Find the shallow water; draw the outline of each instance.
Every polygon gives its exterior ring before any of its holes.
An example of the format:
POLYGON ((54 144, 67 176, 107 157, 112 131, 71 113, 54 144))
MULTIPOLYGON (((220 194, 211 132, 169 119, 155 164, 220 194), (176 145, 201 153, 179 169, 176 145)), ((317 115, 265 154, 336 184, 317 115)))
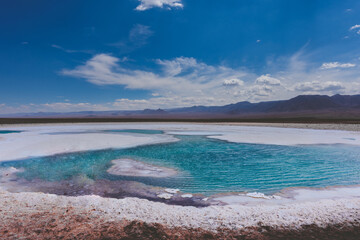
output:
POLYGON ((23 131, 8 130, 0 130, 0 134, 6 134, 15 133, 19 133, 23 131))
POLYGON ((139 129, 122 129, 120 130, 103 130, 103 132, 116 133, 129 133, 146 134, 163 134, 163 131, 159 130, 155 130, 139 129))
POLYGON ((258 191, 266 193, 273 193, 287 187, 323 187, 337 185, 345 185, 360 184, 360 148, 356 146, 344 145, 279 146, 273 145, 231 143, 214 139, 210 139, 203 136, 177 136, 180 140, 179 142, 138 147, 129 149, 92 151, 34 158, 25 160, 0 163, 0 167, 9 167, 24 168, 25 172, 17 174, 27 179, 34 179, 38 178, 49 181, 56 181, 73 178, 74 176, 83 175, 93 179, 126 180, 133 180, 156 186, 179 188, 184 192, 211 194, 235 191, 258 191), (128 158, 177 169, 180 174, 174 177, 161 179, 157 178, 125 177, 111 175, 106 172, 111 165, 111 159, 128 158))

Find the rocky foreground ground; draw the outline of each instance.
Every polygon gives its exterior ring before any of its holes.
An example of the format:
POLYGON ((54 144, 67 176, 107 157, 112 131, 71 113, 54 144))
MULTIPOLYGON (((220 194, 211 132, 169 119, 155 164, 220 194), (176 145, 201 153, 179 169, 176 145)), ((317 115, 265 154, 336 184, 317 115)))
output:
POLYGON ((87 214, 80 214, 75 212, 70 208, 61 214, 55 211, 49 212, 34 212, 23 213, 19 212, 13 215, 1 212, 1 220, 0 233, 1 239, 245 239, 249 240, 256 239, 262 240, 273 239, 332 239, 336 240, 345 239, 360 239, 360 227, 358 223, 346 223, 321 227, 314 225, 305 225, 298 229, 275 228, 261 225, 247 228, 240 230, 218 229, 218 232, 209 231, 199 228, 185 228, 177 227, 171 228, 161 224, 153 223, 150 224, 139 221, 104 221, 100 218, 94 218, 87 214))

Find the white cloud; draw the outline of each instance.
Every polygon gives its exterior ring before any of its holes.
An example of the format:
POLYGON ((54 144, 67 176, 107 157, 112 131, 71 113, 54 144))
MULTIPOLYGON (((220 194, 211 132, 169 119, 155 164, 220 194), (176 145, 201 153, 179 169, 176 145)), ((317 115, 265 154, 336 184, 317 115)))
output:
POLYGON ((156 7, 162 8, 167 7, 168 9, 173 8, 183 8, 183 5, 181 0, 139 0, 140 3, 141 4, 136 7, 136 10, 141 11, 143 11, 156 7))
MULTIPOLYGON (((357 65, 358 59, 351 63, 341 63, 337 62, 324 64, 322 68, 314 67, 317 65, 312 61, 314 58, 314 53, 308 53, 306 56, 304 49, 302 49, 289 58, 280 58, 270 63, 269 68, 265 70, 272 74, 270 76, 282 81, 279 87, 272 86, 272 91, 268 97, 264 97, 263 100, 287 99, 302 94, 324 94, 331 95, 336 93, 345 94, 358 94, 360 91, 360 84, 355 84, 360 81, 360 69, 358 63, 357 65)), ((256 80, 254 84, 258 84, 256 80)))
POLYGON ((248 94, 253 95, 257 97, 266 97, 271 96, 269 95, 273 93, 273 88, 271 86, 263 85, 255 85, 249 88, 251 89, 248 90, 248 94))
MULTIPOLYGON (((0 104, 1 113, 50 111, 59 112, 97 110, 132 110, 148 108, 171 108, 198 105, 222 105, 244 101, 249 101, 253 102, 286 99, 302 94, 326 94, 331 95, 336 93, 347 94, 360 94, 360 68, 356 59, 346 70, 328 71, 319 68, 299 52, 290 57, 272 61, 270 66, 263 69, 270 74, 262 75, 257 75, 250 71, 243 68, 234 69, 221 65, 209 65, 194 58, 182 57, 171 59, 154 60, 155 70, 144 70, 150 68, 134 67, 134 62, 124 63, 125 59, 115 57, 108 54, 101 54, 95 55, 83 64, 69 70, 62 70, 63 74, 74 77, 82 78, 91 83, 98 85, 122 85, 126 88, 148 90, 150 98, 129 99, 123 98, 102 104, 82 103, 73 103, 68 101, 40 104, 29 104, 16 107, 0 104), (126 67, 131 64, 132 68, 126 67)), ((323 65, 328 69, 340 66, 344 67, 343 63, 323 65)))
POLYGON ((132 89, 152 90, 163 95, 169 94, 190 95, 194 95, 205 94, 216 90, 222 85, 225 80, 232 79, 237 79, 247 74, 245 72, 222 66, 211 66, 204 63, 200 62, 193 58, 181 57, 170 60, 157 60, 154 62, 162 68, 159 72, 153 72, 136 69, 132 69, 124 68, 119 62, 120 59, 107 54, 98 54, 93 57, 84 64, 79 66, 72 70, 63 70, 62 73, 69 76, 83 78, 89 82, 98 85, 123 85, 127 88, 132 89))
POLYGON ((65 75, 84 79, 89 82, 98 85, 122 85, 130 89, 136 89, 149 90, 153 96, 152 100, 140 101, 145 99, 131 100, 122 100, 123 103, 128 101, 131 106, 139 105, 135 108, 140 110, 143 105, 154 108, 166 106, 169 108, 177 106, 208 105, 206 104, 217 105, 226 104, 244 100, 252 99, 254 90, 251 85, 257 76, 242 69, 235 69, 220 65, 208 65, 193 58, 184 57, 180 57, 169 60, 162 60, 158 59, 153 62, 159 67, 157 71, 147 71, 140 68, 131 69, 125 68, 118 58, 107 54, 99 54, 94 56, 82 65, 70 70, 64 70, 61 72, 65 75))
POLYGON ((67 49, 61 46, 55 44, 51 44, 53 45, 49 45, 53 48, 54 48, 58 49, 67 53, 80 53, 93 54, 94 51, 90 50, 75 50, 67 49))
POLYGON ((360 28, 360 25, 357 24, 353 26, 348 30, 352 31, 352 30, 360 28))
POLYGON ((66 69, 61 72, 65 75, 84 79, 92 84, 101 85, 122 85, 126 88, 148 90, 150 97, 141 97, 134 99, 120 98, 107 103, 95 104, 86 102, 78 103, 65 100, 61 102, 52 102, 41 104, 31 104, 16 106, 11 106, 0 103, 0 113, 51 112, 91 111, 112 110, 139 110, 147 108, 172 108, 199 105, 222 105, 244 101, 249 101, 253 102, 286 99, 302 94, 324 94, 331 95, 336 93, 347 94, 360 94, 360 69, 357 58, 353 63, 328 63, 322 65, 326 68, 319 68, 312 62, 305 56, 301 53, 297 53, 289 58, 271 61, 263 70, 270 74, 258 75, 244 68, 235 69, 221 65, 209 65, 194 58, 188 57, 180 57, 172 59, 154 59, 155 69, 150 71, 149 66, 143 67, 139 66, 135 67, 133 61, 127 62, 127 58, 120 58, 107 54, 101 54, 95 55, 82 64, 72 69, 66 69))
POLYGON ((109 110, 110 108, 105 105, 97 104, 93 104, 85 102, 77 103, 71 103, 67 101, 63 102, 60 102, 48 103, 36 105, 38 109, 43 112, 54 112, 52 111, 58 112, 79 111, 92 111, 109 110))
POLYGON ((0 115, 4 114, 19 113, 26 112, 23 110, 27 109, 30 104, 26 106, 15 106, 17 107, 6 105, 8 104, 0 104, 0 115))
POLYGON ((256 79, 256 83, 258 84, 271 85, 277 86, 281 85, 281 81, 278 79, 270 76, 270 74, 265 74, 267 75, 262 75, 256 79))
POLYGON ((239 79, 227 79, 223 81, 223 85, 226 86, 232 86, 230 87, 236 86, 240 86, 244 85, 244 81, 243 81, 239 79))
POLYGON ((148 108, 153 108, 151 109, 158 108, 167 109, 187 106, 202 105, 216 105, 227 104, 227 102, 223 102, 220 98, 220 100, 214 97, 209 96, 205 97, 199 97, 195 96, 191 97, 167 96, 169 97, 155 97, 147 99, 118 99, 113 103, 113 107, 117 109, 130 110, 138 109, 140 110, 148 108))
POLYGON ((321 67, 319 68, 324 69, 342 68, 351 68, 356 66, 356 64, 350 63, 345 63, 333 62, 329 62, 327 63, 323 63, 321 67))
POLYGON ((159 60, 161 59, 156 60, 156 63, 162 66, 165 73, 166 73, 170 76, 175 76, 183 72, 193 68, 200 69, 208 69, 209 71, 209 66, 203 63, 199 63, 195 58, 181 57, 180 57, 170 60, 159 60))
POLYGON ((54 48, 61 50, 68 53, 74 53, 78 51, 66 49, 58 45, 54 44, 52 44, 51 47, 54 48))
POLYGON ((320 82, 318 81, 314 81, 310 82, 306 82, 295 85, 295 90, 305 92, 316 92, 329 91, 333 92, 334 91, 338 91, 344 89, 345 87, 342 83, 333 81, 320 82))
POLYGON ((138 70, 133 71, 123 68, 119 65, 120 59, 107 54, 99 54, 94 56, 83 65, 81 65, 72 70, 64 70, 61 72, 65 75, 87 79, 87 81, 97 85, 124 85, 130 88, 136 89, 145 88, 149 89, 153 87, 152 84, 162 84, 160 83, 156 83, 155 74, 138 70), (155 80, 151 85, 150 81, 155 80), (149 85, 145 86, 148 81, 149 85))
POLYGON ((113 103, 98 104, 86 103, 88 102, 72 103, 65 100, 65 102, 55 102, 39 104, 32 104, 32 103, 24 105, 16 106, 8 106, 4 104, 0 104, 0 114, 26 113, 41 112, 66 112, 89 111, 104 111, 113 109, 113 103))
MULTIPOLYGON (((357 29, 359 29, 360 28, 360 25, 357 24, 353 26, 348 30, 351 31, 357 29)), ((358 30, 356 33, 360 35, 360 30, 358 30)))
POLYGON ((290 98, 300 94, 318 93, 325 94, 341 93, 356 94, 360 89, 355 83, 360 81, 359 67, 352 63, 340 63, 336 62, 324 63, 321 68, 313 68, 314 64, 307 62, 301 54, 297 53, 290 58, 284 59, 280 62, 275 62, 276 66, 287 67, 280 70, 272 68, 266 69, 270 74, 257 75, 243 68, 234 69, 221 65, 209 65, 194 58, 188 57, 180 57, 172 59, 160 59, 154 60, 155 70, 143 70, 148 68, 136 67, 126 68, 121 59, 107 54, 97 54, 83 64, 69 70, 63 70, 62 73, 69 76, 80 78, 97 85, 122 85, 129 89, 135 89, 148 90, 153 97, 141 99, 124 99, 115 101, 113 105, 109 103, 111 108, 118 107, 118 109, 131 109, 154 108, 160 107, 165 108, 179 107, 197 105, 222 105, 246 100, 251 101, 264 101, 290 98), (345 71, 323 71, 331 68, 349 68, 345 71))
POLYGON ((152 97, 148 99, 130 99, 124 98, 101 104, 95 104, 84 102, 80 103, 60 102, 56 102, 41 104, 30 104, 13 107, 8 106, 4 104, 0 104, 0 108, 1 114, 25 113, 40 112, 67 112, 90 111, 99 111, 122 110, 142 110, 148 108, 154 109, 155 108, 161 108, 165 109, 188 106, 199 105, 223 105, 229 102, 210 96, 196 96, 186 97, 173 95, 175 96, 159 97, 152 97))
POLYGON ((149 37, 153 35, 154 32, 151 30, 149 26, 144 25, 140 24, 137 24, 130 30, 129 35, 129 40, 137 45, 141 45, 141 46, 146 44, 149 37))
POLYGON ((128 37, 127 39, 114 43, 109 44, 109 45, 114 46, 120 49, 123 54, 131 52, 147 44, 149 39, 154 33, 149 26, 144 25, 140 24, 135 24, 131 29, 129 32, 128 37))

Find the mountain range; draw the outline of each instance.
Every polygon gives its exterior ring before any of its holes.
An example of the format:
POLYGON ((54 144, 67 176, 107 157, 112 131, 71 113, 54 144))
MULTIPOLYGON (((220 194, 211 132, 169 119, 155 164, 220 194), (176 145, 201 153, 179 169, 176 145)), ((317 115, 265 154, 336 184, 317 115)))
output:
POLYGON ((246 101, 236 103, 222 106, 195 106, 182 108, 166 109, 149 109, 133 111, 88 111, 63 113, 51 112, 27 113, 0 115, 0 117, 9 118, 65 118, 69 117, 84 118, 97 118, 101 117, 116 118, 157 118, 172 119, 181 118, 185 119, 208 118, 251 118, 274 117, 304 117, 355 118, 360 118, 360 95, 342 95, 338 94, 333 96, 321 95, 300 95, 289 100, 271 101, 253 103, 246 101))
POLYGON ((360 95, 340 95, 338 94, 333 96, 319 95, 300 95, 289 100, 271 101, 255 103, 251 103, 247 101, 240 102, 223 106, 215 106, 209 107, 201 106, 197 106, 186 108, 173 109, 169 112, 203 112, 214 113, 233 114, 256 113, 295 112, 325 110, 336 110, 355 109, 360 110, 360 95))

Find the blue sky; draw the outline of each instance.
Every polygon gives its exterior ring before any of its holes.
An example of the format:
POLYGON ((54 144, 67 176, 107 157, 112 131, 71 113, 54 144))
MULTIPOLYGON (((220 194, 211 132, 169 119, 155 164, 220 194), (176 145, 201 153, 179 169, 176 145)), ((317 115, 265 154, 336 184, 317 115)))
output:
POLYGON ((167 108, 197 105, 222 105, 246 100, 251 102, 285 99, 301 94, 360 94, 360 2, 355 0, 334 1, 330 0, 189 0, 75 0, 1 0, 0 5, 0 100, 0 113, 51 111, 60 112, 90 110, 116 110, 154 108, 167 108))

